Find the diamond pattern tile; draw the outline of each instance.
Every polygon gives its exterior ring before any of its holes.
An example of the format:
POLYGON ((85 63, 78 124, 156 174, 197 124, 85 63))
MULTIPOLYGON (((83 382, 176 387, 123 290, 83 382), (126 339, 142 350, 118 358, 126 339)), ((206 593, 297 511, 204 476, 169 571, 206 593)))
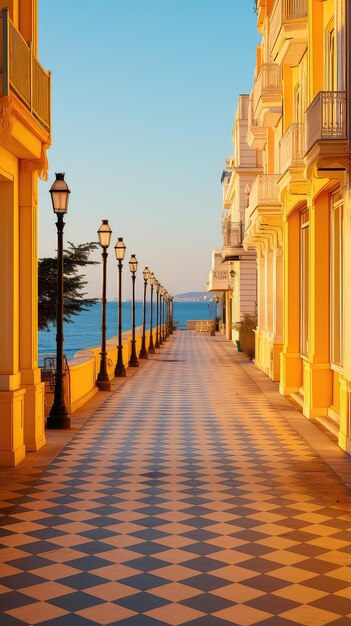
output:
POLYGON ((0 626, 39 624, 43 626, 90 626, 98 624, 125 626, 225 626, 232 623, 238 626, 314 626, 351 624, 351 495, 347 488, 265 397, 246 370, 247 366, 223 337, 198 336, 190 332, 178 332, 140 371, 109 397, 47 468, 34 466, 27 471, 0 472, 0 626))

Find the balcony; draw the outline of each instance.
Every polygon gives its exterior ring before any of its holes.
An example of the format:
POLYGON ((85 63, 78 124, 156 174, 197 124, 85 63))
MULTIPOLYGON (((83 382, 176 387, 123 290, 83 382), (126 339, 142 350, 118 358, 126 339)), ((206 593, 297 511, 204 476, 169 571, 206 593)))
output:
POLYGON ((295 66, 298 65, 307 48, 308 38, 308 16, 307 0, 276 0, 272 13, 270 26, 269 49, 272 58, 279 64, 283 63, 295 66))
POLYGON ((246 210, 246 224, 249 225, 252 220, 253 213, 256 211, 262 215, 281 213, 281 203, 279 199, 279 194, 278 181, 281 175, 273 175, 263 174, 257 176, 253 184, 250 192, 248 208, 246 210))
POLYGON ((241 222, 233 222, 229 219, 225 219, 222 225, 223 239, 222 257, 223 261, 235 260, 239 259, 240 255, 243 251, 242 244, 242 226, 241 222))
POLYGON ((305 167, 303 159, 305 152, 305 125, 302 123, 293 123, 288 128, 286 132, 283 136, 280 143, 280 171, 282 175, 291 168, 305 167))
POLYGON ((51 78, 50 73, 44 70, 34 55, 30 46, 15 27, 9 18, 7 9, 3 9, 0 15, 1 22, 0 27, 0 72, 2 76, 2 89, 0 95, 15 95, 45 131, 50 132, 51 120, 51 106, 50 102, 51 86, 51 78))
POLYGON ((282 93, 281 70, 280 66, 275 63, 266 63, 261 66, 253 88, 252 111, 252 119, 256 120, 256 124, 260 127, 274 127, 278 122, 282 113, 282 93))
POLYGON ((227 291, 230 287, 230 280, 228 268, 224 267, 223 269, 216 268, 211 270, 209 274, 209 279, 207 283, 207 292, 218 291, 227 291))
POLYGON ((246 141, 249 146, 254 149, 263 150, 267 142, 267 127, 262 127, 258 125, 258 121, 254 119, 249 115, 248 131, 247 134, 246 141))
POLYGON ((346 92, 322 91, 315 98, 307 110, 306 115, 306 155, 316 143, 319 143, 320 152, 327 154, 338 153, 342 149, 340 143, 344 143, 347 138, 346 111, 346 92))
POLYGON ((257 26, 260 33, 263 34, 263 27, 264 21, 266 14, 266 0, 255 0, 255 11, 257 14, 257 26))
POLYGON ((253 149, 263 150, 267 141, 267 127, 260 127, 257 120, 254 119, 253 106, 253 90, 249 96, 248 111, 248 126, 246 140, 247 144, 253 149))

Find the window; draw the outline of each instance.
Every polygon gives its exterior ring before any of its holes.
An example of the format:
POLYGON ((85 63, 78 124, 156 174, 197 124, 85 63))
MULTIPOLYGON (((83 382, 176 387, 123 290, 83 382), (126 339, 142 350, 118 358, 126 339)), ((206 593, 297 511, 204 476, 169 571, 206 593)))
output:
POLYGON ((300 89, 300 85, 298 84, 295 89, 294 91, 293 106, 293 122, 298 123, 300 123, 302 119, 301 106, 300 89))
POLYGON ((330 284, 330 309, 331 331, 331 361, 334 365, 343 366, 343 200, 339 191, 331 196, 331 226, 330 230, 331 240, 330 284))
POLYGON ((326 67, 325 76, 325 91, 331 91, 335 90, 335 34, 334 25, 332 21, 328 26, 325 32, 325 69, 326 67))
POLYGON ((307 209, 301 213, 300 220, 300 351, 302 355, 307 356, 308 354, 309 318, 309 213, 307 209))

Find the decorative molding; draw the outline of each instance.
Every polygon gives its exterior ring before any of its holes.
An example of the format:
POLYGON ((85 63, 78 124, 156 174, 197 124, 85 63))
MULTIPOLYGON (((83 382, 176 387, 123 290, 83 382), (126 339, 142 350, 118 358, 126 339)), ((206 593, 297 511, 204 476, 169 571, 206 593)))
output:
POLYGON ((5 95, 0 96, 0 141, 6 146, 10 141, 12 136, 13 122, 13 107, 12 100, 11 96, 5 95))
POLYGON ((40 158, 36 159, 21 159, 21 169, 24 171, 33 172, 38 171, 38 174, 41 180, 48 181, 48 161, 46 153, 49 146, 48 142, 41 145, 42 147, 41 154, 40 158))
POLYGON ((22 171, 25 171, 33 173, 38 170, 38 159, 22 159, 20 163, 20 167, 22 171))
POLYGON ((46 181, 48 180, 48 167, 47 148, 48 150, 50 144, 48 143, 44 143, 42 144, 42 148, 41 155, 39 161, 38 173, 41 180, 46 181))

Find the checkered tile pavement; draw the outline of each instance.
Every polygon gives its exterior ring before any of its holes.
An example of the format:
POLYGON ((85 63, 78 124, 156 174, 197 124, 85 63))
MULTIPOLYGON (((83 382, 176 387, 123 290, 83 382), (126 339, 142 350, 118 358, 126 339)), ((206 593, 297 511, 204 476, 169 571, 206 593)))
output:
POLYGON ((59 626, 117 625, 122 626, 225 626, 232 623, 240 626, 351 625, 351 494, 324 462, 278 413, 235 359, 224 339, 179 332, 160 350, 153 361, 107 400, 46 470, 36 469, 1 492, 0 563, 0 626, 28 625, 59 626))

